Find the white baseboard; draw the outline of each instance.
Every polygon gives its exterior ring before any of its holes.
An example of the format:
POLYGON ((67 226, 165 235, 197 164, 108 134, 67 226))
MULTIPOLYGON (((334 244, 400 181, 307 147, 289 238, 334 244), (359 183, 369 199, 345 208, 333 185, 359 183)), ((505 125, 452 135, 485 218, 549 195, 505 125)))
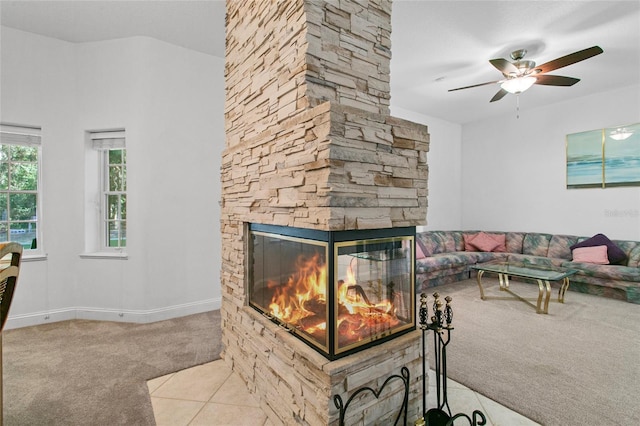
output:
POLYGON ((165 307, 148 310, 123 310, 108 308, 82 307, 76 307, 17 315, 10 314, 5 325, 5 330, 56 322, 75 319, 137 323, 150 323, 220 309, 221 305, 221 298, 215 298, 206 300, 165 307))

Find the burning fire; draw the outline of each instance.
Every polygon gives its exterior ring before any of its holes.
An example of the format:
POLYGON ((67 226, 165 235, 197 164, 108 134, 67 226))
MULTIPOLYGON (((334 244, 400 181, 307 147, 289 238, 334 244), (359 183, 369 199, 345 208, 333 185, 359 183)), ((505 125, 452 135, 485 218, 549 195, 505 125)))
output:
POLYGON ((327 272, 326 265, 320 263, 320 255, 316 254, 307 260, 300 256, 296 263, 297 269, 296 276, 290 276, 285 285, 280 285, 274 281, 268 281, 267 286, 274 289, 274 294, 269 306, 271 314, 288 323, 296 324, 301 320, 310 316, 317 315, 319 305, 322 305, 322 313, 326 304, 326 292, 327 272))
MULTIPOLYGON (((284 322, 295 326, 322 342, 325 336, 327 327, 326 318, 327 290, 327 267, 320 254, 309 257, 300 256, 296 262, 296 273, 288 278, 286 283, 282 285, 272 280, 267 285, 274 292, 269 308, 271 314, 284 322)), ((378 335, 398 325, 401 321, 397 318, 392 301, 377 296, 378 301, 371 302, 363 286, 358 284, 350 266, 346 272, 346 278, 338 282, 337 296, 338 300, 337 313, 337 326, 339 343, 342 346, 357 342, 365 338, 378 335)), ((379 294, 382 287, 381 283, 374 283, 378 286, 379 294)))

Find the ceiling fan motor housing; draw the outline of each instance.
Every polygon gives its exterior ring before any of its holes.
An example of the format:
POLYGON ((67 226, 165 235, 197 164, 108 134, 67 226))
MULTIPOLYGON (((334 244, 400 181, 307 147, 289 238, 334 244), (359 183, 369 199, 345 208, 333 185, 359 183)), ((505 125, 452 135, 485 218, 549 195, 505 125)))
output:
POLYGON ((527 73, 532 70, 535 66, 536 65, 535 61, 527 60, 518 60, 514 65, 518 68, 519 74, 519 75, 523 75, 527 73))
POLYGON ((512 52, 510 55, 513 60, 518 61, 524 58, 527 52, 527 50, 525 49, 520 49, 512 52))

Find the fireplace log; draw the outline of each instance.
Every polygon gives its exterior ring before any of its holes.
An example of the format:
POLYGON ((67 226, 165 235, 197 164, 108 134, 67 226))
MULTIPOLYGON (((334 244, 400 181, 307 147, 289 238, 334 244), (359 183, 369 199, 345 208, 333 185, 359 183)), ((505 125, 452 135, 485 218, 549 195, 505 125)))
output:
POLYGON ((352 291, 355 291, 357 297, 359 295, 366 304, 371 306, 372 304, 369 300, 362 286, 358 285, 352 285, 347 287, 347 294, 350 295, 352 291))

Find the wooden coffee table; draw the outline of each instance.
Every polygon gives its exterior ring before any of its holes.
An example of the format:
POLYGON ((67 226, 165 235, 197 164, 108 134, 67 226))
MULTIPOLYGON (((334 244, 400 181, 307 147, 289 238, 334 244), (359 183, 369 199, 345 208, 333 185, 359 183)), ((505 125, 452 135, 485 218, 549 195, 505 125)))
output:
POLYGON ((552 270, 537 268, 530 266, 525 267, 512 265, 507 262, 487 262, 471 266, 471 268, 477 271, 477 281, 480 291, 481 300, 486 300, 482 283, 482 276, 487 272, 498 274, 501 291, 506 291, 519 300, 529 303, 529 299, 521 297, 513 292, 509 287, 509 276, 535 280, 538 282, 539 290, 536 306, 536 312, 541 313, 548 314, 548 309, 551 290, 550 281, 561 281, 560 288, 558 294, 558 302, 564 303, 564 296, 569 286, 569 277, 577 272, 577 270, 552 270))

